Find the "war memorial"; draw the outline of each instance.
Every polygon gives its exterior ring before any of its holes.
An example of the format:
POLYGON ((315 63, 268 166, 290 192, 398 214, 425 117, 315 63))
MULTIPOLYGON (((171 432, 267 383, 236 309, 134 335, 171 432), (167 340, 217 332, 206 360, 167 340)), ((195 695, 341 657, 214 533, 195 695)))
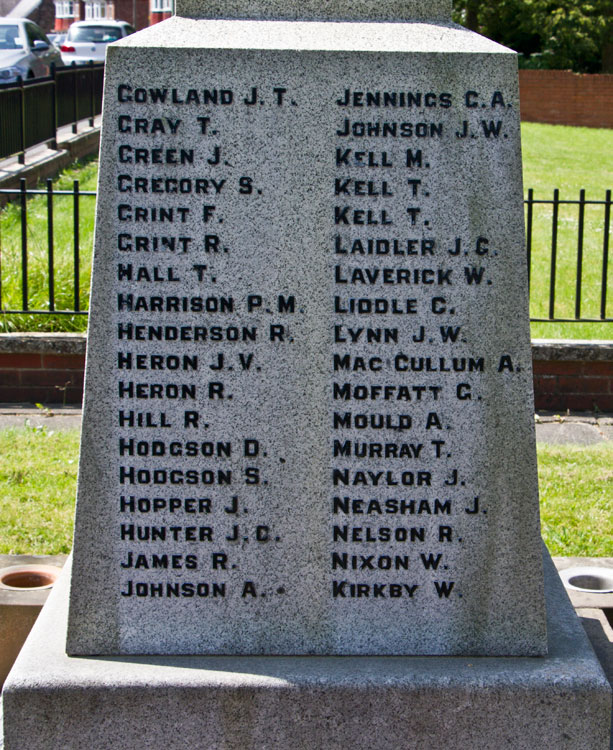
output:
POLYGON ((448 0, 177 0, 177 16, 109 47, 106 69, 99 191, 73 564, 55 588, 4 689, 4 750, 133 750, 303 748, 605 750, 609 746, 610 689, 540 539, 523 215, 517 65, 513 52, 452 23, 448 0))

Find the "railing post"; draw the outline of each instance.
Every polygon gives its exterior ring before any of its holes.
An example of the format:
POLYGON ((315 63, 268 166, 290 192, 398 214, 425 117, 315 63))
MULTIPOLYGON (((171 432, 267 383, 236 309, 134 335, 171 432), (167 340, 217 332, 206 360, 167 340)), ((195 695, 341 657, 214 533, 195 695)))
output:
POLYGON ((575 303, 575 312, 574 316, 576 320, 580 320, 581 304, 582 282, 583 246, 584 225, 585 211, 585 189, 581 189, 580 192, 579 206, 578 227, 577 254, 576 282, 575 303))
POLYGON ((557 252, 557 237, 558 225, 559 203, 559 189, 555 188, 553 196, 552 234, 550 274, 549 305, 549 312, 548 316, 549 320, 554 320, 556 272, 557 252))
POLYGON ((89 63, 90 74, 89 78, 90 88, 90 112, 89 125, 92 129, 94 126, 95 111, 94 94, 94 63, 91 59, 89 63))
POLYGON ((27 245, 27 205, 26 182, 26 178, 20 178, 21 233, 21 248, 22 270, 22 311, 28 311, 28 268, 27 245))
POLYGON ((74 179, 73 186, 73 222, 74 244, 74 311, 78 313, 80 309, 79 290, 79 276, 80 270, 79 247, 79 181, 74 179))
POLYGON ((77 90, 77 82, 78 70, 75 62, 72 63, 73 71, 73 114, 72 133, 77 134, 78 111, 77 90))
POLYGON ((51 66, 52 90, 52 122, 53 138, 51 142, 51 148, 57 151, 57 125, 58 121, 57 102, 57 89, 56 66, 53 62, 51 66))
POLYGON ((24 83, 23 79, 20 75, 18 78, 18 82, 20 89, 20 152, 18 158, 18 162, 21 164, 25 164, 25 141, 26 143, 25 134, 25 102, 24 83))
POLYGON ((611 210, 611 190, 607 190, 605 198, 604 236, 603 241, 603 256, 602 267, 601 290, 600 313, 600 318, 605 320, 606 316, 607 292, 608 268, 609 241, 611 210))
POLYGON ((48 270, 49 280, 48 284, 49 294, 49 309, 52 313, 55 309, 54 298, 54 242, 53 219, 53 184, 52 179, 48 178, 46 182, 47 192, 47 215, 48 237, 48 270))
POLYGON ((530 289, 531 275, 531 262, 532 240, 533 212, 533 195, 534 191, 531 187, 528 191, 527 208, 526 235, 526 248, 527 254, 528 276, 528 289, 530 289))

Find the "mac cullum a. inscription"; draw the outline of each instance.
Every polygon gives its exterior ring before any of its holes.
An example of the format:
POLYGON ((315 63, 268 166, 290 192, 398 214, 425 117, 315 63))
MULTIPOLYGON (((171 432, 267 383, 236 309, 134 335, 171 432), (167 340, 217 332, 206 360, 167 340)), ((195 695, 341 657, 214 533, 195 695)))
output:
POLYGON ((359 88, 335 68, 329 88, 256 66, 196 87, 169 82, 162 73, 137 81, 118 70, 107 80, 102 171, 107 203, 99 212, 98 238, 108 269, 97 300, 107 319, 94 354, 107 372, 108 410, 100 409, 112 439, 99 482, 109 510, 113 571, 105 590, 133 625, 121 649, 154 652, 165 620, 186 640, 163 646, 177 652, 246 653, 479 653, 481 646, 449 632, 448 624, 490 611, 478 577, 498 533, 501 501, 516 477, 501 481, 491 455, 510 443, 491 433, 490 406, 502 391, 502 404, 525 400, 530 378, 529 348, 497 332, 498 320, 509 319, 514 306, 502 298, 522 296, 523 273, 508 287, 509 245, 521 231, 521 212, 508 225, 478 206, 465 209, 468 180, 479 194, 491 191, 495 163, 515 160, 518 131, 516 92, 494 84, 487 90, 463 84, 402 86, 390 70, 380 77, 396 83, 378 88, 366 72, 359 88), (258 629, 263 621, 280 637, 264 643, 258 629), (342 634, 346 618, 356 623, 348 640, 342 634), (144 647, 136 623, 150 630, 144 647), (372 640, 382 618, 388 622, 372 640))

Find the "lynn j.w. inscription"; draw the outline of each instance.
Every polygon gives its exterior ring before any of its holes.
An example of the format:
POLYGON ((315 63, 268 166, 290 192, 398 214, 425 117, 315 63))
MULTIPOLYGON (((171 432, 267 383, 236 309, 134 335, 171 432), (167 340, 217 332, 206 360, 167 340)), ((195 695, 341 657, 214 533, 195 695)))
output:
POLYGON ((176 51, 168 70, 203 70, 200 83, 165 71, 163 50, 153 71, 122 65, 121 53, 145 54, 139 48, 118 51, 107 72, 99 206, 69 641, 72 653, 512 654, 544 651, 540 575, 524 575, 528 567, 540 571, 536 485, 529 403, 531 370, 525 299, 517 95, 510 56, 502 55, 490 69, 475 55, 465 55, 453 75, 432 56, 380 55, 376 65, 353 53, 251 54, 205 51, 176 51))

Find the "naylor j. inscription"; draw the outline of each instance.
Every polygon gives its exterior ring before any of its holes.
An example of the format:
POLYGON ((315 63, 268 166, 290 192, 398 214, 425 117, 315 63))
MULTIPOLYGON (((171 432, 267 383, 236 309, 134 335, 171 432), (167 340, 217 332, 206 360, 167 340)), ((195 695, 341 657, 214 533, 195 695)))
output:
MULTIPOLYGON (((451 399, 471 401, 473 384, 388 382, 392 373, 483 373, 484 356, 416 356, 403 349, 409 343, 426 345, 436 340, 451 346, 461 341, 462 325, 425 325, 429 316, 447 315, 454 284, 482 284, 485 267, 355 265, 336 263, 334 269, 333 313, 345 316, 419 315, 419 324, 411 330, 390 326, 376 328, 333 323, 333 344, 371 347, 366 354, 333 351, 332 372, 347 375, 376 372, 378 382, 331 381, 333 402, 432 403, 436 410, 451 399), (387 287, 443 288, 446 296, 389 297, 387 287), (381 296, 347 296, 342 288, 373 289, 381 296), (381 344, 396 348, 376 349, 381 344)), ((333 205, 333 226, 377 227, 377 236, 335 234, 333 254, 357 260, 363 256, 375 261, 391 257, 434 258, 462 255, 463 240, 458 236, 446 251, 436 237, 397 235, 420 226, 430 231, 432 221, 424 216, 431 197, 427 177, 407 176, 407 171, 432 168, 421 150, 371 152, 344 146, 334 148, 335 164, 341 176, 334 176, 332 199, 366 199, 358 205, 333 205), (346 175, 348 168, 387 169, 388 179, 346 175), (396 224, 391 237, 380 234, 396 224), (393 208, 379 208, 389 198, 393 208)), ((333 441, 332 460, 351 461, 352 468, 331 465, 331 487, 406 488, 452 488, 465 484, 448 460, 442 473, 436 462, 451 458, 444 439, 431 436, 445 428, 438 411, 419 412, 418 420, 408 414, 363 415, 337 412, 335 403, 332 428, 359 432, 365 428, 416 432, 423 442, 364 442, 356 438, 333 441), (411 469, 370 469, 359 462, 380 459, 427 462, 411 469)), ((119 457, 156 459, 156 469, 119 465, 119 484, 166 486, 199 485, 224 487, 237 483, 233 471, 213 466, 232 454, 213 450, 211 441, 119 438, 119 457), (165 467, 163 459, 208 458, 213 467, 182 469, 165 467)), ((216 273, 208 264, 193 262, 187 267, 117 263, 117 280, 137 289, 139 284, 160 285, 160 294, 117 293, 117 310, 121 313, 235 314, 238 306, 233 297, 164 295, 165 285, 179 282, 186 270, 211 289, 216 273)), ((180 200, 214 196, 217 201, 233 189, 244 196, 253 194, 254 177, 243 175, 235 182, 221 175, 144 174, 125 172, 116 177, 118 194, 176 197, 180 200)), ((229 89, 146 88, 120 84, 117 90, 120 103, 207 107, 242 105, 252 107, 263 101, 255 85, 242 99, 229 89)), ((209 326, 196 326, 145 325, 137 320, 117 323, 119 341, 257 342, 256 326, 209 326)), ((332 525, 332 543, 403 546, 454 543, 453 526, 439 523, 425 527, 332 525)), ((121 142, 117 149, 117 163, 131 167, 223 167, 221 144, 199 151, 182 145, 143 147, 121 142)), ((454 104, 452 93, 355 91, 348 88, 333 102, 341 108, 451 109, 454 104)), ((119 200, 117 219, 135 224, 188 223, 198 211, 204 224, 223 223, 223 202, 184 205, 136 206, 119 200)), ((117 369, 179 372, 232 370, 234 358, 222 352, 205 367, 197 354, 145 354, 117 351, 117 369)), ((228 400, 234 398, 220 380, 196 383, 158 383, 119 381, 119 398, 197 399, 228 400)), ((444 138, 444 122, 354 121, 344 117, 335 137, 444 138)), ((155 526, 121 523, 121 542, 147 542, 163 549, 166 542, 213 543, 212 526, 155 526)), ((137 435, 144 429, 200 429, 201 418, 197 409, 183 410, 182 419, 163 411, 119 410, 118 425, 137 435)), ((413 554, 354 555, 332 550, 331 570, 414 571, 413 554)), ((451 515, 457 498, 368 498, 368 512, 451 515)), ((188 117, 118 115, 117 128, 121 135, 182 136, 188 117)), ((226 583, 152 584, 127 581, 122 596, 226 596, 226 583)), ((369 583, 332 580, 332 598, 415 596, 423 583, 369 583)), ((194 253, 193 237, 136 235, 121 231, 117 243, 118 251, 194 253)), ((127 552, 121 569, 198 570, 198 554, 127 552)), ((205 137, 220 137, 212 116, 196 115, 196 132, 205 137)), ((334 516, 351 503, 352 514, 361 513, 363 499, 334 497, 334 516)), ((445 553, 417 552, 425 570, 438 570, 445 553)), ((151 507, 181 513, 181 499, 156 498, 151 507)), ((488 238, 481 236, 468 239, 478 257, 489 254, 488 238)), ((204 253, 218 252, 224 241, 216 234, 205 234, 204 253)), ((250 372, 255 351, 239 352, 237 370, 250 372)), ((438 598, 450 597, 455 581, 433 581, 438 598)), ((265 295, 250 294, 245 304, 247 314, 261 309, 265 295)), ((248 467, 239 481, 260 484, 260 467, 248 467)), ((272 100, 279 108, 287 104, 287 87, 274 87, 272 100)), ((279 313, 295 311, 295 297, 279 295, 279 313)), ((284 327, 277 324, 258 343, 284 339, 284 327)), ((140 513, 146 498, 126 504, 122 494, 122 512, 140 513)), ((237 542, 244 526, 235 524, 219 543, 237 542)), ((214 552, 213 569, 226 570, 228 553, 214 552)), ((270 542, 268 525, 255 525, 255 540, 270 542)), ((469 90, 464 97, 466 107, 476 106, 477 93, 469 90)), ((487 136, 499 137, 501 124, 483 129, 487 136)), ((501 92, 491 97, 491 107, 505 106, 501 92)), ((259 441, 249 437, 244 443, 255 447, 254 457, 259 451, 259 441)), ((249 582, 249 597, 257 594, 256 582, 249 582)), ((478 500, 463 512, 474 515, 478 500)), ((207 498, 206 513, 212 513, 212 500, 207 498)), ((466 122, 456 136, 465 136, 466 122)))
MULTIPOLYGON (((437 164, 424 150, 382 151, 364 151, 357 142, 355 147, 335 147, 335 165, 341 176, 334 177, 334 198, 363 199, 359 204, 334 205, 333 221, 339 232, 334 239, 334 255, 347 257, 334 266, 334 311, 335 315, 374 316, 419 315, 419 323, 412 327, 379 327, 351 326, 341 320, 334 325, 334 349, 332 360, 333 372, 349 375, 375 374, 371 383, 333 381, 333 401, 390 404, 427 402, 431 411, 406 414, 334 412, 334 428, 348 430, 352 439, 333 440, 332 459, 348 459, 352 467, 332 467, 332 486, 369 490, 368 499, 333 496, 333 515, 347 515, 347 525, 333 518, 332 541, 343 545, 330 554, 333 576, 343 576, 345 570, 379 577, 386 570, 394 581, 401 569, 416 582, 373 583, 368 577, 331 580, 333 598, 418 597, 427 586, 441 599, 463 596, 465 583, 458 586, 444 546, 463 543, 454 526, 435 519, 426 526, 376 525, 380 517, 422 513, 428 516, 446 513, 454 524, 459 514, 474 517, 488 509, 477 497, 465 508, 465 484, 444 439, 431 436, 453 429, 448 412, 450 399, 465 402, 480 398, 474 377, 493 365, 483 356, 423 356, 430 343, 465 350, 461 310, 453 288, 463 284, 492 286, 486 265, 447 266, 445 258, 470 255, 485 260, 490 252, 490 241, 477 230, 475 238, 455 237, 449 247, 433 234, 433 192, 426 173, 437 164), (409 430, 418 443, 360 441, 360 431, 370 428, 392 433, 409 430), (409 491, 426 486, 446 496, 389 498, 379 493, 391 489, 409 491), (383 469, 377 462, 396 458, 424 460, 429 468, 383 469), (395 553, 356 555, 345 551, 350 544, 376 545, 379 552, 391 544, 395 553), (435 296, 395 297, 401 287, 436 289, 435 296), (434 374, 437 382, 393 382, 399 374, 434 374), (470 373, 472 382, 448 383, 440 378, 449 373, 470 373), (339 233, 343 226, 372 229, 374 236, 339 233), (439 571, 438 580, 416 575, 420 560, 424 570, 439 571), (412 259, 411 265, 379 265, 397 257, 412 259), (453 316, 453 324, 439 325, 436 316, 453 316), (385 170, 385 179, 365 174, 364 170, 385 170), (348 296, 347 290, 364 294, 375 292, 378 296, 348 296), (402 236, 421 227, 423 236, 402 236), (348 525, 363 515, 363 526, 348 525), (370 265, 355 265, 364 257, 370 265), (421 552, 424 546, 437 551, 421 552), (359 355, 350 351, 359 345, 359 355), (411 552, 402 555, 407 544, 411 552)), ((422 111, 452 108, 454 101, 451 93, 388 91, 356 91, 347 87, 335 103, 341 108, 384 110, 416 108, 422 111)), ((443 121, 355 120, 345 116, 334 134, 339 138, 445 138, 445 125, 443 121)), ((481 122, 486 138, 501 136, 502 123, 481 122)), ((504 95, 497 90, 490 98, 489 108, 506 108, 504 95)), ((464 97, 465 107, 480 107, 479 94, 469 90, 464 97)), ((501 355, 497 370, 514 369, 509 355, 501 355)), ((465 119, 455 137, 466 138, 470 126, 465 119)))

